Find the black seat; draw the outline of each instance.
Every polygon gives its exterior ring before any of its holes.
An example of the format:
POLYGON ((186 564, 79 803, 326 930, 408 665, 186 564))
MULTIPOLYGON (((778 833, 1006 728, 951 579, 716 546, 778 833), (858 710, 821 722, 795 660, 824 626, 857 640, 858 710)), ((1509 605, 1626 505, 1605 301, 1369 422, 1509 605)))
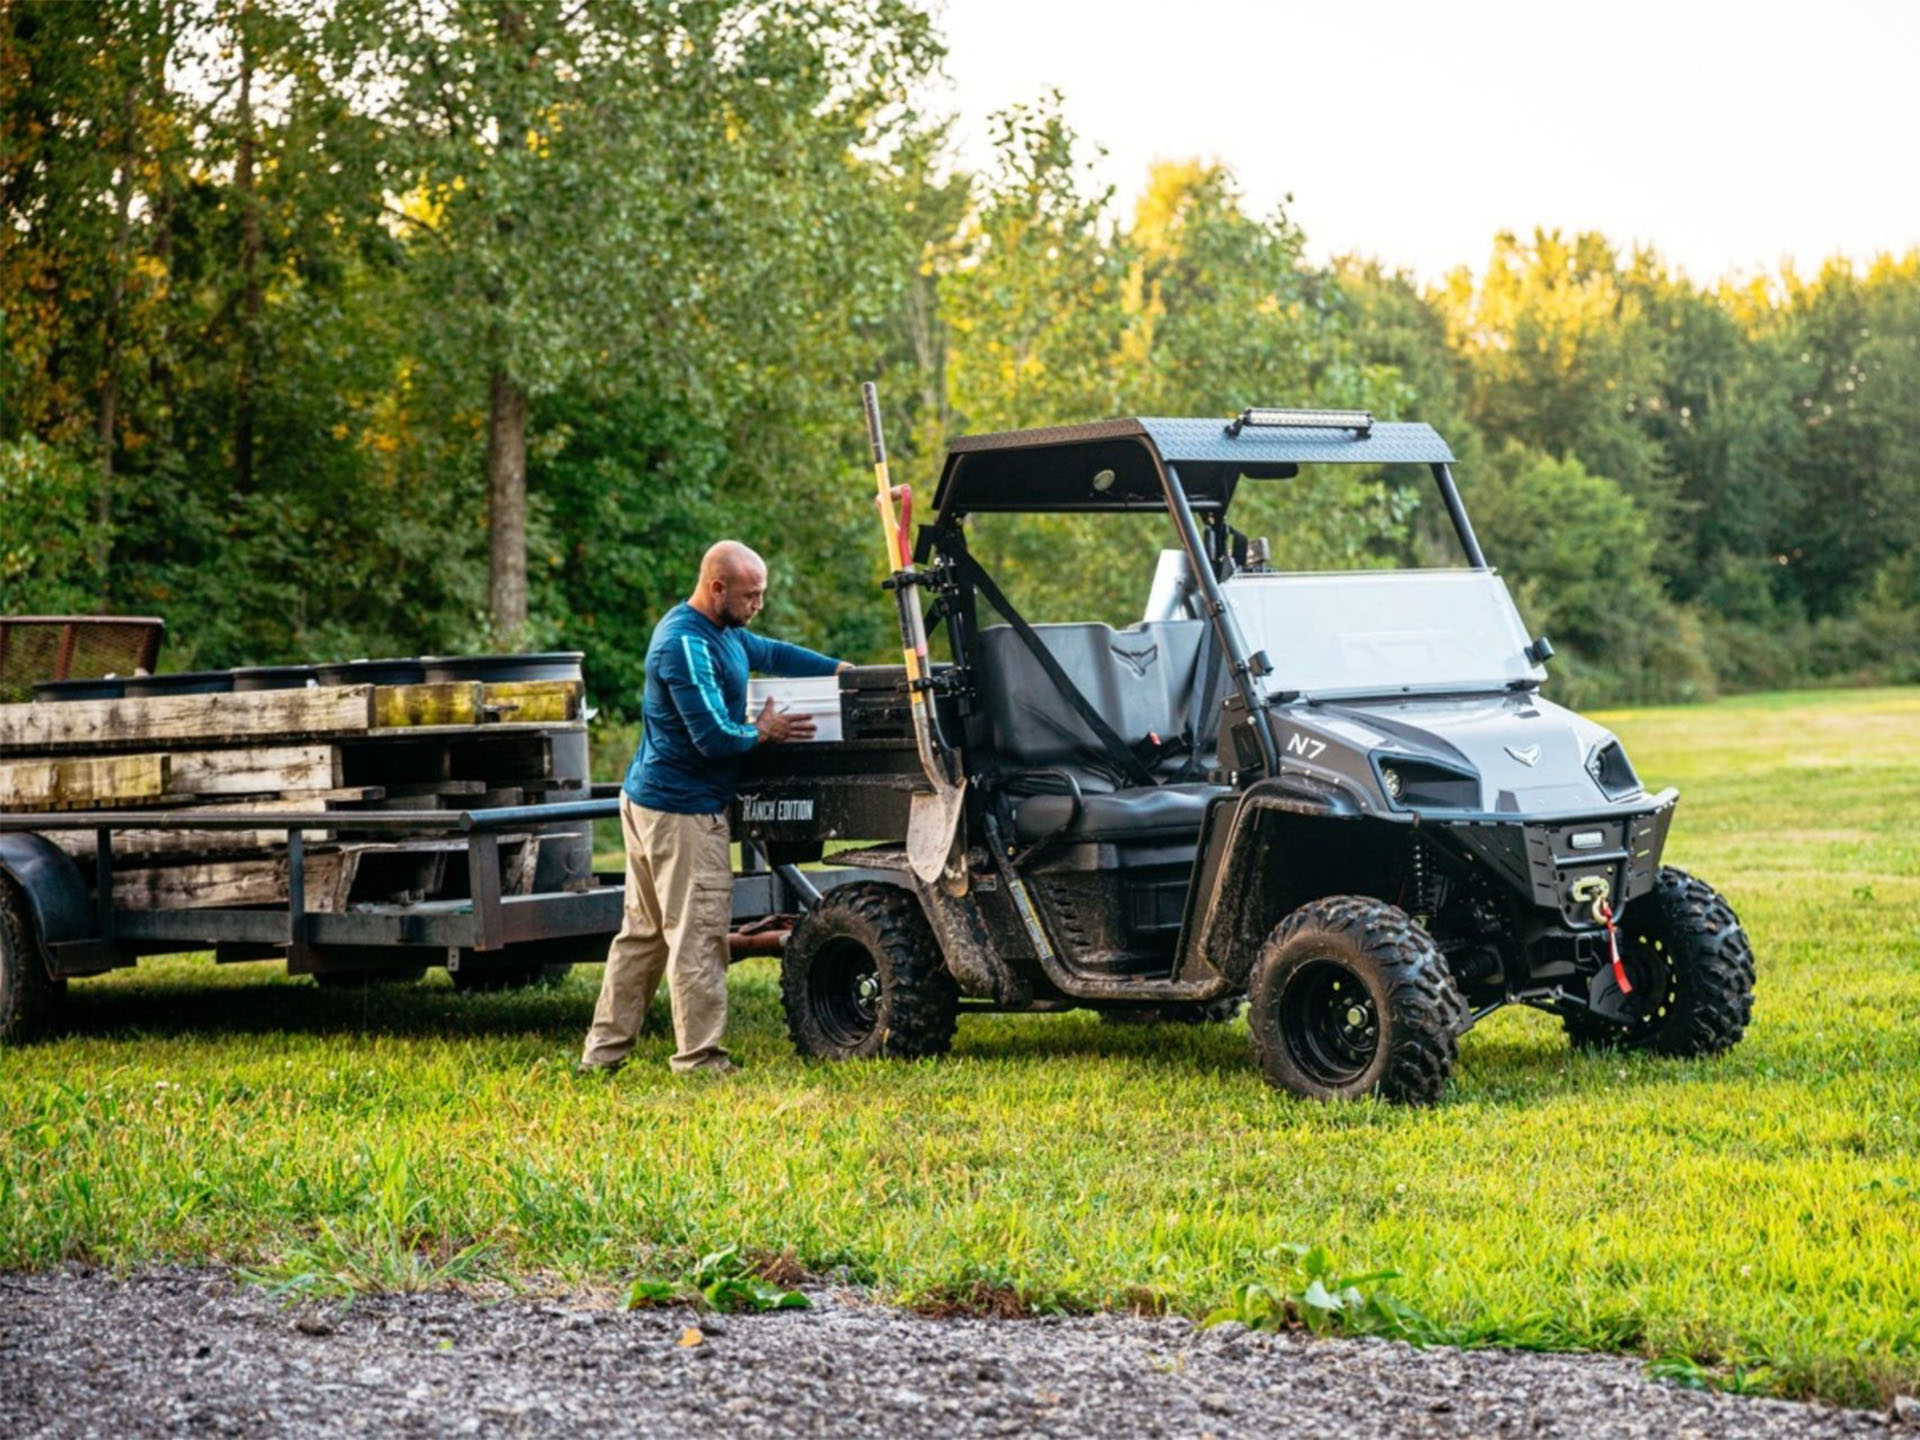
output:
MULTIPOLYGON (((1076 688, 1128 746, 1153 734, 1167 739, 1180 735, 1187 722, 1187 707, 1201 645, 1202 621, 1174 621, 1145 624, 1119 631, 1098 623, 1040 624, 1032 629, 1076 688)), ((1113 760, 1010 626, 988 626, 978 633, 979 692, 995 750, 1008 769, 1063 766, 1076 770, 1113 771, 1113 760)))
MULTIPOLYGON (((1222 788, 1197 782, 1127 786, 1121 769, 1010 626, 990 626, 979 632, 980 695, 1011 808, 1013 840, 1027 846, 1052 838, 1069 843, 1191 843, 1197 839, 1208 799, 1222 788), (1077 818, 1069 781, 1081 794, 1077 818)), ((1198 620, 1151 622, 1119 631, 1098 623, 1046 624, 1033 627, 1038 639, 1077 688, 1130 747, 1153 737, 1163 743, 1182 734, 1201 667, 1204 625, 1198 620)), ((1183 762, 1177 759, 1156 767, 1150 759, 1144 763, 1173 779, 1183 762)))
MULTIPOLYGON (((1209 798, 1229 792, 1223 787, 1196 782, 1083 794, 1079 819, 1058 837, 1065 841, 1123 843, 1193 841, 1198 837, 1209 798)), ((1019 798, 1014 814, 1015 837, 1021 844, 1034 844, 1060 831, 1073 814, 1075 800, 1068 794, 1045 793, 1019 798)))

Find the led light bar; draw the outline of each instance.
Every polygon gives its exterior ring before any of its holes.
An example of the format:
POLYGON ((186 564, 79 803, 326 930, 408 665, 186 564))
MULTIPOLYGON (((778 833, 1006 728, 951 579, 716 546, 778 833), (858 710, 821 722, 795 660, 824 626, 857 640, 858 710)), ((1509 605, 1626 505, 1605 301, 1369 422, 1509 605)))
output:
POLYGON ((1370 412, 1355 410, 1316 410, 1249 407, 1225 427, 1228 437, 1237 437, 1244 427, 1270 428, 1352 430, 1360 439, 1369 436, 1374 422, 1370 412))

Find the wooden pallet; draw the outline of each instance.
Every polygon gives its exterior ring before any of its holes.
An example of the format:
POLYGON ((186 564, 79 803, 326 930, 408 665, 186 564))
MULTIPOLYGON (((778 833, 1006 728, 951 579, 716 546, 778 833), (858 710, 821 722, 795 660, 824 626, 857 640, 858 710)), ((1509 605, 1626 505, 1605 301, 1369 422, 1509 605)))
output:
MULTIPOLYGON (((314 847, 307 852, 303 868, 305 913, 344 913, 363 872, 376 862, 399 862, 365 900, 372 903, 416 900, 439 891, 448 861, 468 848, 465 840, 410 839, 397 841, 366 841, 314 847)), ((199 863, 116 868, 113 879, 115 907, 130 910, 168 910, 286 904, 289 896, 288 859, 282 854, 254 858, 211 860, 199 863)), ((499 838, 503 864, 502 893, 530 893, 539 837, 510 833, 499 838)))
MULTIPOLYGON (((114 832, 111 844, 116 867, 123 857, 217 858, 234 856, 285 846, 288 833, 283 829, 233 830, 177 829, 123 829, 114 832)), ((380 797, 380 792, 371 786, 289 793, 275 796, 222 799, 213 805, 178 807, 215 809, 223 813, 295 813, 339 810, 346 813, 380 797)), ((91 864, 96 856, 96 837, 94 831, 43 831, 45 839, 76 859, 91 864)), ((324 842, 335 838, 336 830, 304 830, 307 842, 324 842)))
POLYGON ((440 732, 577 723, 583 694, 577 681, 552 681, 503 684, 449 683, 402 686, 351 686, 0 705, 0 756, 77 752, 129 751, 169 745, 210 746, 243 745, 251 742, 428 730, 440 732))
MULTIPOLYGON (((306 908, 328 914, 368 901, 414 903, 463 886, 465 839, 355 830, 354 815, 374 811, 498 808, 584 792, 584 781, 556 774, 555 744, 579 745, 585 692, 578 681, 338 687, 0 706, 0 812, 140 809, 154 814, 155 825, 113 833, 113 903, 127 909, 227 908, 287 903, 286 831, 271 824, 273 814, 328 812, 338 823, 304 831, 306 908), (262 815, 260 829, 212 830, 166 826, 162 816, 195 807, 262 815)), ((531 894, 545 838, 516 835, 498 839, 501 894, 531 894)), ((94 831, 46 831, 44 836, 89 871, 97 858, 94 831)))

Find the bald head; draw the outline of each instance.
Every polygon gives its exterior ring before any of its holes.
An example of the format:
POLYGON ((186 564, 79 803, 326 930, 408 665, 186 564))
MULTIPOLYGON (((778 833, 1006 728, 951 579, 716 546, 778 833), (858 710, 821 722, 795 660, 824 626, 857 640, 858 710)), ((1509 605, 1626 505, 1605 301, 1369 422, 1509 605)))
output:
POLYGON ((767 578, 764 560, 748 546, 732 540, 721 540, 712 545, 703 556, 695 591, 689 603, 722 628, 745 626, 751 622, 763 604, 767 578))

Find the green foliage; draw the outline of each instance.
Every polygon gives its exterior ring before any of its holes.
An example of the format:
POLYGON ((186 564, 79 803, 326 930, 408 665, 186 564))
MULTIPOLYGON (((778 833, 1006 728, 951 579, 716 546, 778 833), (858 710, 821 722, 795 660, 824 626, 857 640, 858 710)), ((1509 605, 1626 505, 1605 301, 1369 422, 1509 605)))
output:
MULTIPOLYGON (((942 288, 953 350, 944 367, 957 426, 973 429, 1018 428, 1078 415, 1231 413, 1252 396, 1286 396, 1290 402, 1371 406, 1390 414, 1409 397, 1392 368, 1364 362, 1347 338, 1339 286, 1300 261, 1304 238, 1282 210, 1262 221, 1244 215, 1231 175, 1219 166, 1157 165, 1129 228, 1107 230, 1107 195, 1086 185, 1080 144, 1064 124, 1055 97, 1047 107, 1009 111, 997 136, 998 164, 979 203, 977 231, 942 288)), ((976 550, 1023 612, 1040 619, 1094 618, 1121 625, 1140 618, 1159 549, 1179 543, 1164 516, 982 517, 974 522, 976 550)), ((1365 473, 1328 468, 1283 484, 1250 484, 1242 489, 1236 525, 1272 537, 1276 562, 1301 569, 1389 563, 1405 546, 1418 494, 1365 473)))
POLYGON ((1624 283, 1617 256, 1603 237, 1585 232, 1568 240, 1557 231, 1537 231, 1527 244, 1508 232, 1497 235, 1489 266, 1477 285, 1463 271, 1452 277, 1443 296, 1455 345, 1465 360, 1475 419, 1491 440, 1527 443, 1559 457, 1577 455, 1596 471, 1612 478, 1664 528, 1671 514, 1671 485, 1663 454, 1636 419, 1636 412, 1659 382, 1658 352, 1641 298, 1624 283))
POLYGON ((1275 1331, 1298 1328, 1321 1334, 1382 1335, 1423 1344, 1441 1342, 1446 1336, 1425 1316, 1384 1287, 1401 1277, 1396 1270, 1377 1270, 1350 1276, 1339 1275, 1325 1246, 1288 1243, 1277 1248, 1287 1260, 1285 1278, 1278 1282, 1248 1281, 1232 1289, 1227 1303, 1209 1313, 1202 1322, 1209 1327, 1233 1320, 1251 1329, 1275 1331))
POLYGON ((1655 544, 1648 517, 1611 479, 1589 473, 1577 458, 1558 460, 1509 440, 1462 489, 1484 549, 1506 573, 1530 627, 1572 650, 1572 656, 1557 663, 1556 692, 1576 705, 1604 696, 1638 699, 1688 699, 1712 692, 1712 672, 1702 658, 1698 632, 1665 596, 1654 569, 1655 544))
MULTIPOLYGON (((462 649, 511 641, 583 648, 596 704, 630 719, 650 627, 686 589, 705 544, 733 534, 769 555, 768 630, 865 661, 893 649, 855 399, 858 380, 880 376, 898 471, 925 502, 952 434, 1136 413, 1226 414, 1248 403, 1356 405, 1438 426, 1471 493, 1489 495, 1488 548, 1562 648, 1558 684, 1569 699, 1675 697, 1761 683, 1910 676, 1918 603, 1899 568, 1920 537, 1920 252, 1707 287, 1592 233, 1497 236, 1485 267, 1430 290, 1361 257, 1316 265, 1287 209, 1250 215, 1227 168, 1191 160, 1156 165, 1132 214, 1118 214, 1055 95, 1003 113, 984 175, 955 171, 942 127, 915 106, 940 47, 930 16, 908 0, 612 0, 612 4, 109 0, 93 6, 19 0, 0 14, 0 446, 38 441, 60 474, 45 554, 9 549, 8 599, 171 615, 171 664, 223 664, 462 649), (497 601, 487 441, 520 426, 527 450, 525 552, 531 621, 515 640, 497 601), (1543 456, 1614 486, 1610 499, 1582 484, 1578 518, 1540 500, 1543 456), (1620 570, 1583 573, 1577 553, 1605 553, 1620 570)), ((1290 567, 1457 563, 1457 549, 1424 476, 1308 471, 1296 481, 1243 486, 1236 521, 1290 567)), ((980 521, 975 538, 1015 601, 1035 617, 1135 619, 1169 529, 1161 519, 980 521)))
POLYGON ((1648 1375, 1682 1388, 1738 1395, 1764 1395, 1776 1393, 1778 1378, 1771 1367, 1737 1362, 1725 1367, 1708 1364, 1684 1354, 1669 1354, 1649 1362, 1645 1368, 1648 1375))
POLYGON ((722 1313, 808 1308, 811 1303, 803 1293, 774 1285, 749 1268, 739 1255, 737 1247, 729 1246, 701 1257, 691 1274, 691 1282, 709 1307, 722 1313))
POLYGON ((0 441, 0 613, 81 613, 94 608, 100 579, 96 562, 103 548, 103 530, 92 511, 95 478, 79 460, 28 435, 13 442, 0 441))
POLYGON ((812 1303, 804 1293, 773 1284, 750 1266, 739 1254, 738 1246, 728 1246, 701 1256, 682 1281, 642 1277, 630 1283, 623 1300, 623 1308, 630 1309, 692 1303, 720 1313, 754 1313, 778 1310, 809 1308, 812 1303))

